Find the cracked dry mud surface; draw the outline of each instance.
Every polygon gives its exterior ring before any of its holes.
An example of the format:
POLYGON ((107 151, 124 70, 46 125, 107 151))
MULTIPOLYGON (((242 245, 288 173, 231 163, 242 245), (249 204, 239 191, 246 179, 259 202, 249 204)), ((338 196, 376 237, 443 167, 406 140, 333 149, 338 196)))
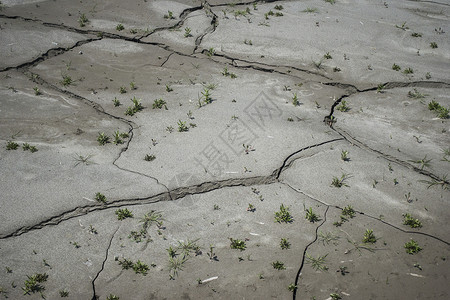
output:
POLYGON ((262 1, 86 1, 2 0, 0 18, 0 188, 1 192, 0 269, 0 298, 23 299, 57 299, 63 296, 73 299, 172 299, 449 299, 450 207, 449 196, 450 146, 448 114, 450 99, 449 5, 444 1, 262 1), (287 223, 274 221, 283 204, 294 219, 287 223), (405 244, 414 240, 422 250, 407 254, 405 244), (422 226, 413 228, 403 223, 407 213, 422 226), (231 249, 231 240, 245 242, 245 250, 231 249), (32 282, 35 274, 48 274, 46 282, 32 282), (98 139, 103 132, 110 142, 100 146, 98 139), (368 229, 373 231, 373 241, 363 241, 368 229), (126 208, 134 217, 117 219, 126 208), (146 214, 156 216, 156 221, 144 223, 146 214), (431 101, 439 102, 440 108, 428 110, 431 101), (35 153, 23 144, 38 148, 35 153), (305 218, 310 212, 316 219, 305 218))

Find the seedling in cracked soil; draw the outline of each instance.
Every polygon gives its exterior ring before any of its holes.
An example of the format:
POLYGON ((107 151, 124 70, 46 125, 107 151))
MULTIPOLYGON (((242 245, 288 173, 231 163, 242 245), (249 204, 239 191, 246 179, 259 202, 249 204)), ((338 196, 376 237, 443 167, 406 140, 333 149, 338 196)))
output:
POLYGON ((27 279, 24 284, 26 285, 21 289, 24 291, 24 295, 30 295, 32 292, 33 294, 37 292, 40 293, 41 297, 45 299, 43 292, 45 288, 41 283, 47 282, 48 276, 46 273, 42 274, 41 273, 37 273, 37 274, 30 276, 27 275, 27 279))
POLYGON ((289 207, 287 207, 282 204, 281 203, 280 210, 277 212, 275 212, 275 222, 282 223, 282 222, 287 223, 292 223, 294 220, 292 216, 289 211, 289 207))
POLYGON ((305 219, 306 219, 312 223, 314 223, 320 221, 320 218, 313 212, 311 206, 309 209, 305 210, 306 214, 305 219))
POLYGON ((323 256, 319 256, 316 258, 315 259, 312 255, 311 257, 306 251, 306 258, 305 263, 310 264, 313 269, 317 271, 319 270, 326 271, 328 270, 328 267, 325 265, 327 254, 323 256))
POLYGON ((229 238, 230 240, 230 248, 233 249, 237 249, 243 251, 246 249, 246 245, 244 241, 237 239, 229 238))
POLYGON ((210 104, 212 101, 212 99, 211 94, 209 89, 205 87, 201 93, 203 97, 202 98, 204 99, 204 103, 206 104, 210 104))
POLYGON ((293 292, 297 289, 297 285, 296 285, 293 283, 292 283, 288 286, 288 290, 291 292, 293 292))
POLYGON ((168 13, 164 15, 165 20, 166 19, 170 19, 168 20, 172 19, 175 19, 174 15, 173 17, 173 13, 172 11, 168 11, 168 13))
POLYGON ((407 225, 411 227, 412 228, 421 228, 422 226, 422 224, 420 220, 418 219, 414 219, 410 214, 406 213, 402 215, 404 217, 403 224, 403 225, 407 225))
POLYGON ((118 300, 121 299, 117 296, 113 294, 109 294, 111 295, 107 296, 106 300, 118 300))
POLYGON ((449 109, 446 108, 442 106, 437 102, 433 100, 428 104, 428 106, 429 110, 434 111, 437 113, 438 117, 442 119, 446 119, 449 118, 449 109))
POLYGON ((168 265, 169 269, 169 276, 171 280, 174 280, 177 275, 178 277, 178 271, 182 271, 183 269, 183 264, 189 259, 186 257, 177 257, 179 258, 173 257, 171 257, 170 256, 168 265))
POLYGON ((409 91, 407 95, 410 98, 419 99, 423 98, 428 95, 420 93, 415 87, 413 90, 414 91, 409 91))
POLYGON ((422 159, 418 160, 408 160, 413 163, 421 165, 420 166, 420 170, 423 170, 425 166, 426 167, 429 168, 430 166, 429 162, 433 159, 431 159, 427 160, 426 157, 428 156, 424 155, 426 156, 422 159))
POLYGON ((410 254, 415 254, 422 250, 422 249, 418 244, 417 242, 411 239, 412 240, 406 243, 405 243, 404 247, 407 253, 410 254))
POLYGON ((78 19, 78 20, 80 27, 85 27, 86 23, 90 22, 89 21, 85 14, 83 13, 82 15, 81 13, 78 19))
POLYGON ((17 150, 19 146, 19 144, 13 141, 8 141, 8 142, 6 146, 6 150, 17 150))
POLYGON ((37 146, 32 146, 27 143, 23 143, 22 147, 23 151, 29 151, 33 153, 38 151, 39 150, 35 147, 37 146))
POLYGON ((337 245, 337 242, 339 239, 341 237, 331 232, 327 232, 327 233, 320 232, 318 235, 318 239, 325 247, 325 242, 328 246, 330 242, 333 242, 334 245, 337 245))
POLYGON ((237 75, 228 71, 227 67, 225 67, 222 72, 222 75, 226 77, 229 77, 233 79, 237 78, 237 75))
POLYGON ((395 63, 394 63, 392 67, 392 69, 396 71, 400 71, 401 69, 401 67, 395 63))
POLYGON ((344 182, 351 176, 348 174, 342 174, 341 178, 333 177, 331 185, 338 188, 343 187, 341 186, 350 187, 344 182))
POLYGON ((125 110, 125 115, 133 116, 136 113, 144 109, 141 103, 139 102, 142 100, 135 98, 137 97, 133 97, 131 100, 133 104, 132 106, 128 107, 126 111, 125 110))
POLYGON ((107 201, 107 199, 105 195, 99 192, 97 192, 95 198, 95 200, 101 203, 104 203, 104 205, 107 201))
POLYGON ((370 229, 366 229, 366 231, 362 240, 364 244, 365 243, 372 243, 372 244, 376 242, 377 240, 373 232, 374 231, 370 229))
POLYGON ((116 107, 117 107, 121 105, 121 104, 120 100, 115 97, 112 101, 115 108, 116 107))
POLYGON ((376 92, 379 93, 384 93, 385 85, 381 83, 379 85, 378 83, 377 90, 376 92))
POLYGON ((429 186, 426 188, 429 188, 436 185, 441 185, 442 189, 446 190, 447 188, 448 190, 449 181, 448 183, 447 176, 449 175, 445 175, 441 178, 437 179, 433 179, 429 181, 425 180, 419 180, 419 182, 422 182, 427 184, 429 186))
POLYGON ((347 106, 347 102, 344 100, 342 100, 339 106, 336 107, 336 109, 342 112, 346 112, 350 110, 350 108, 351 107, 347 106))
POLYGON ((120 23, 116 26, 116 30, 119 31, 121 31, 125 29, 124 25, 120 23))
POLYGON ((64 87, 68 86, 73 83, 73 82, 72 78, 68 75, 62 75, 62 80, 60 82, 64 87))
POLYGON ((144 160, 150 162, 156 159, 156 156, 154 155, 146 154, 144 158, 144 160))
POLYGON ((289 249, 291 245, 289 241, 287 241, 289 240, 285 238, 281 238, 280 245, 281 249, 284 250, 289 249))
POLYGON ((185 27, 185 31, 184 36, 185 38, 192 37, 191 30, 191 28, 187 27, 185 27))
POLYGON ((97 138, 97 140, 100 146, 101 144, 102 146, 108 143, 109 143, 110 139, 109 136, 105 135, 105 134, 103 131, 101 134, 100 132, 97 138))
POLYGON ((279 261, 274 261, 276 262, 272 262, 272 265, 274 269, 279 270, 284 270, 287 268, 284 265, 284 263, 279 261))
POLYGON ((331 299, 334 300, 339 300, 343 298, 338 294, 334 293, 333 293, 331 294, 330 295, 331 299))
POLYGON ((93 156, 91 155, 87 155, 85 156, 77 154, 77 156, 73 158, 76 162, 74 166, 74 167, 79 165, 81 162, 82 164, 89 165, 94 163, 89 159, 93 156))
POLYGON ((161 212, 155 211, 156 210, 151 210, 149 213, 145 214, 144 215, 139 221, 143 223, 143 227, 146 231, 153 223, 157 223, 156 224, 158 228, 162 228, 164 219, 161 212))
POLYGON ((179 120, 177 124, 178 124, 178 131, 181 132, 186 132, 190 129, 186 126, 186 122, 184 122, 180 120, 179 120))
POLYGON ((298 106, 300 105, 300 101, 298 99, 297 93, 294 93, 293 95, 292 102, 294 106, 298 106))
POLYGON ((343 266, 340 266, 338 270, 335 272, 340 272, 342 276, 343 275, 344 276, 350 272, 347 271, 347 267, 343 266))
POLYGON ((115 213, 117 216, 118 220, 123 220, 127 218, 131 218, 133 217, 133 213, 126 208, 124 209, 119 209, 115 211, 115 213))
POLYGON ((212 57, 215 53, 215 49, 213 48, 208 48, 210 49, 206 50, 206 54, 208 57, 212 57))
POLYGON ((36 96, 38 96, 42 94, 40 90, 36 85, 33 89, 35 93, 36 96))
POLYGON ((344 162, 350 161, 350 158, 348 156, 348 151, 346 150, 342 150, 341 153, 341 160, 346 161, 344 162))

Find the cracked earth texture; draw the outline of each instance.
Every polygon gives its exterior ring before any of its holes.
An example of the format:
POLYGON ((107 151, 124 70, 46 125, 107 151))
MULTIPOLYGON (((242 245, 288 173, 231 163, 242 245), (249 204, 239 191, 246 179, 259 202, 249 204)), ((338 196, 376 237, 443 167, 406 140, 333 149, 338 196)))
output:
POLYGON ((448 111, 450 104, 449 4, 445 1, 226 1, 138 1, 2 0, 0 8, 0 207, 0 298, 23 299, 119 299, 449 299, 450 208, 448 183, 450 153, 448 111), (275 213, 287 206, 292 222, 275 222, 275 213), (408 255, 404 244, 415 240, 421 251, 408 255), (413 228, 403 223, 407 213, 422 226, 413 228), (231 248, 233 239, 246 244, 241 250, 231 248), (35 274, 48 274, 46 281, 32 281, 35 274), (103 146, 97 141, 102 133, 110 138, 103 146), (368 229, 374 236, 371 241, 363 241, 368 229), (440 108, 429 110, 431 101, 439 102, 440 108), (127 208, 131 216, 118 220, 127 208))

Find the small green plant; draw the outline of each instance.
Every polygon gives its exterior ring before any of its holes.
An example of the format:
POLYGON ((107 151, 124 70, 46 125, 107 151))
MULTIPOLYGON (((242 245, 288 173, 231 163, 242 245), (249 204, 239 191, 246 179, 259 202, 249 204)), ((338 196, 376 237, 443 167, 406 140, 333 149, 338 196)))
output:
POLYGON ((332 57, 328 51, 323 57, 323 58, 328 59, 332 59, 332 57))
POLYGON ((168 11, 168 13, 164 15, 165 20, 166 19, 170 19, 168 20, 172 19, 175 19, 174 15, 173 17, 173 13, 172 11, 168 11))
POLYGON ((331 299, 334 300, 339 300, 343 298, 338 294, 334 293, 333 293, 331 294, 330 295, 331 299))
POLYGON ((64 298, 62 297, 68 297, 69 295, 69 290, 68 292, 65 288, 64 290, 61 290, 59 291, 60 297, 64 298))
POLYGON ((177 124, 178 124, 178 131, 181 132, 186 132, 190 129, 186 126, 186 122, 184 122, 180 120, 179 120, 177 124))
POLYGON ((338 188, 343 187, 341 186, 349 187, 349 185, 344 182, 349 178, 350 178, 349 174, 344 174, 344 172, 341 176, 341 178, 333 177, 331 185, 338 188))
POLYGON ((26 285, 21 289, 24 291, 24 295, 30 295, 31 293, 35 294, 33 293, 39 292, 42 298, 45 298, 42 292, 46 289, 45 288, 41 283, 47 282, 48 276, 46 273, 42 274, 41 273, 37 273, 37 274, 30 276, 27 275, 27 279, 24 284, 26 285))
POLYGON ((429 168, 430 166, 430 161, 433 159, 428 159, 427 161, 426 157, 427 159, 427 155, 424 155, 426 156, 422 159, 418 160, 408 160, 413 163, 421 165, 420 166, 420 170, 423 170, 425 166, 426 167, 429 168))
POLYGON ((407 21, 403 22, 401 26, 397 25, 395 25, 396 28, 401 29, 406 31, 406 30, 410 28, 407 26, 406 27, 406 22, 407 21))
POLYGON ((13 141, 8 141, 8 142, 6 146, 6 150, 17 150, 19 146, 19 144, 13 141))
POLYGON ((121 31, 125 29, 124 25, 120 23, 116 26, 116 30, 119 31, 121 31))
POLYGON ((126 87, 121 86, 120 88, 119 86, 119 91, 122 95, 123 94, 127 92, 126 87))
POLYGON ((237 78, 237 75, 228 71, 227 67, 225 67, 222 72, 222 75, 226 77, 229 77, 233 79, 237 78))
POLYGON ((191 28, 187 27, 185 27, 184 37, 187 38, 192 36, 191 32, 191 28))
POLYGON ((211 47, 211 49, 210 47, 207 51, 206 49, 206 54, 208 57, 212 57, 215 53, 215 49, 211 47))
POLYGON ((427 72, 425 76, 426 79, 431 79, 431 76, 430 72, 427 72))
POLYGON ((125 113, 125 115, 133 116, 136 113, 144 109, 140 102, 142 100, 135 98, 137 97, 133 97, 131 100, 133 104, 132 106, 128 107, 125 113))
POLYGON ((287 241, 289 240, 285 238, 281 238, 280 245, 281 249, 284 250, 289 249, 291 245, 289 241, 287 241))
POLYGON ((410 35, 413 37, 422 37, 422 34, 420 33, 414 32, 410 35))
POLYGON ((109 143, 110 139, 109 136, 108 136, 104 134, 106 133, 102 132, 98 134, 97 140, 100 146, 101 144, 102 146, 108 143, 109 143))
POLYGON ((412 68, 408 67, 409 68, 404 69, 403 73, 406 74, 413 74, 414 72, 412 68))
POLYGON ((124 209, 117 209, 115 212, 115 213, 117 216, 118 220, 123 220, 127 218, 131 218, 133 217, 133 213, 126 208, 124 209))
POLYGON ((89 21, 85 14, 83 13, 82 15, 81 13, 78 19, 78 22, 80 26, 81 27, 85 27, 86 23, 90 22, 89 21))
POLYGON ((284 265, 284 263, 279 261, 274 261, 276 262, 272 262, 272 265, 274 269, 279 270, 284 270, 287 268, 284 265))
POLYGON ((344 207, 342 211, 342 215, 352 218, 355 216, 355 210, 351 207, 353 206, 349 205, 345 207, 344 207))
POLYGON ((111 294, 105 299, 108 300, 118 300, 121 299, 117 296, 113 294, 111 294))
POLYGON ((247 208, 247 211, 254 212, 256 211, 256 209, 253 204, 250 204, 250 202, 247 208))
POLYGON ((143 263, 139 260, 132 266, 132 267, 136 274, 141 274, 145 276, 146 275, 147 275, 149 268, 149 266, 143 263))
POLYGON ((406 213, 402 215, 404 217, 403 224, 403 225, 407 225, 411 227, 412 228, 421 228, 422 226, 422 224, 420 220, 418 219, 414 219, 410 214, 406 213))
POLYGON ((130 82, 130 89, 132 90, 136 90, 137 88, 134 82, 130 82))
POLYGON ((292 102, 294 106, 298 106, 300 105, 300 101, 298 99, 297 93, 294 93, 293 95, 292 102))
POLYGON ((73 83, 73 81, 71 77, 69 75, 65 74, 66 75, 62 75, 62 80, 60 82, 64 87, 68 86, 73 83))
POLYGON ((275 213, 275 221, 279 223, 283 223, 281 222, 288 223, 292 223, 294 219, 293 218, 289 211, 289 207, 287 207, 282 204, 281 203, 280 210, 276 212, 275 213))
POLYGON ((245 39, 244 42, 244 44, 249 45, 253 45, 252 40, 249 40, 245 39))
POLYGON ((337 245, 337 242, 339 239, 341 237, 331 232, 325 232, 327 233, 319 232, 318 237, 318 240, 324 245, 325 245, 325 242, 328 246, 330 242, 333 242, 334 245, 337 245))
POLYGON ((348 156, 348 151, 346 150, 342 150, 341 153, 341 160, 346 161, 344 162, 350 161, 350 158, 348 156))
POLYGON ((383 93, 385 88, 385 85, 381 83, 379 85, 378 83, 377 90, 376 92, 379 93, 383 93))
POLYGON ((323 59, 322 57, 319 61, 312 61, 314 66, 318 69, 324 68, 322 67, 323 59))
POLYGON ((433 100, 428 104, 428 108, 429 110, 437 112, 439 118, 444 119, 450 118, 449 117, 449 110, 446 108, 442 106, 437 102, 433 100))
POLYGON ((351 109, 347 106, 347 102, 344 100, 342 100, 339 106, 336 107, 336 109, 342 112, 346 112, 350 110, 351 109))
POLYGON ((430 45, 431 48, 434 49, 438 48, 438 46, 436 42, 431 42, 430 45))
POLYGON ((168 84, 166 84, 165 87, 166 87, 166 91, 168 92, 172 92, 173 90, 173 88, 168 84))
POLYGON ((392 67, 392 69, 396 71, 400 71, 401 69, 401 67, 395 63, 394 63, 392 67))
POLYGON ((420 93, 415 87, 413 90, 414 91, 409 91, 407 95, 410 98, 419 99, 423 98, 428 95, 420 93))
POLYGON ((365 243, 372 243, 372 244, 376 242, 377 240, 373 232, 373 230, 367 228, 362 240, 364 244, 365 243))
POLYGON ((320 219, 313 211, 311 207, 310 208, 305 210, 306 213, 305 218, 306 219, 312 223, 314 223, 320 220, 320 219))
POLYGON ((422 250, 422 249, 418 244, 417 242, 411 239, 409 242, 405 243, 404 248, 405 248, 407 253, 410 254, 415 254, 422 250))
POLYGON ((107 201, 107 199, 105 195, 99 192, 97 192, 95 196, 95 200, 101 203, 104 203, 104 205, 107 201))
POLYGON ((432 181, 422 180, 418 181, 421 182, 428 184, 428 187, 426 188, 429 188, 436 185, 441 185, 442 189, 446 190, 447 188, 448 190, 448 183, 447 176, 449 175, 445 175, 441 178, 435 179, 430 180, 432 181))
POLYGON ((114 134, 114 142, 116 145, 121 144, 122 144, 125 142, 122 140, 123 134, 118 131, 115 131, 114 134))
POLYGON ((157 156, 153 155, 146 154, 144 158, 144 160, 150 162, 156 159, 156 157, 157 156))
POLYGON ((229 238, 230 240, 230 248, 233 249, 237 249, 241 251, 244 251, 246 249, 246 245, 244 241, 237 239, 229 238))
POLYGON ((36 96, 38 96, 42 94, 40 90, 36 85, 33 89, 35 93, 36 96))
POLYGON ((324 271, 328 270, 328 267, 325 265, 327 254, 323 256, 319 256, 316 258, 315 259, 312 255, 311 257, 306 251, 306 263, 311 265, 311 267, 317 271, 320 270, 324 271))
POLYGON ((155 211, 156 210, 151 210, 149 213, 145 214, 144 214, 143 218, 141 218, 140 222, 143 222, 143 227, 146 231, 153 223, 156 223, 157 227, 160 228, 164 225, 163 224, 164 219, 161 212, 155 211))
POLYGON ((293 284, 295 283, 290 283, 292 284, 289 284, 288 289, 290 292, 294 292, 297 288, 297 285, 293 284))
POLYGON ((204 99, 204 103, 206 104, 210 104, 212 101, 212 99, 211 94, 209 89, 205 87, 201 93, 204 99))
POLYGON ((212 244, 210 244, 209 249, 210 249, 208 253, 209 258, 211 259, 209 260, 213 260, 217 261, 218 260, 216 255, 214 251, 214 247, 215 248, 212 244))
POLYGON ((161 99, 155 99, 153 104, 152 107, 154 109, 160 109, 164 106, 166 109, 167 111, 166 101, 160 98, 161 99))
POLYGON ((318 9, 316 8, 309 8, 309 7, 307 8, 301 12, 310 13, 314 13, 318 12, 318 9))
POLYGON ((343 275, 344 276, 350 272, 347 271, 347 267, 345 266, 340 266, 338 270, 335 272, 340 272, 342 276, 343 275))
POLYGON ((133 268, 134 263, 130 260, 125 258, 123 258, 123 260, 118 259, 118 263, 122 268, 123 270, 127 270, 133 268))
POLYGON ((183 265, 187 260, 189 258, 185 257, 177 257, 179 258, 173 257, 169 257, 169 265, 170 275, 169 273, 170 279, 175 279, 175 276, 178 276, 178 271, 182 271, 183 269, 183 265))
POLYGON ((112 101, 115 108, 116 107, 117 107, 121 105, 121 103, 119 99, 118 100, 116 96, 112 101))

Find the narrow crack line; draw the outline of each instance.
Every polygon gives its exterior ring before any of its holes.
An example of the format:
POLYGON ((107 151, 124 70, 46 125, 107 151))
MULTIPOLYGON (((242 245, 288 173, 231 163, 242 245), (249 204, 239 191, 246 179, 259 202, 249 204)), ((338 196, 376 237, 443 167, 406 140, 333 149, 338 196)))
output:
POLYGON ((295 279, 295 283, 294 283, 296 287, 294 290, 293 294, 293 298, 294 300, 296 299, 296 295, 298 288, 298 283, 300 278, 301 272, 305 264, 305 259, 308 248, 318 240, 318 231, 321 226, 327 221, 327 213, 329 209, 329 206, 326 206, 326 209, 324 214, 324 218, 323 222, 316 227, 315 234, 315 239, 308 244, 307 245, 304 250, 301 263, 295 279))
POLYGON ((160 66, 162 68, 164 65, 170 58, 174 53, 173 51, 172 53, 170 53, 160 66))
MULTIPOLYGON (((417 231, 413 231, 405 230, 391 223, 387 222, 383 220, 378 217, 373 216, 357 210, 355 210, 355 212, 373 219, 381 222, 387 225, 404 233, 410 234, 414 234, 423 235, 441 242, 447 245, 450 245, 450 242, 443 240, 443 239, 432 234, 417 231)), ((279 182, 287 186, 296 192, 301 194, 321 204, 341 210, 343 210, 343 208, 339 206, 326 203, 298 189, 293 187, 289 184, 285 182, 281 181, 279 182)))
POLYGON ((413 2, 417 2, 430 3, 438 5, 450 6, 450 4, 446 3, 444 3, 433 1, 416 0, 415 0, 407 0, 413 2))
POLYGON ((344 140, 344 138, 338 138, 326 141, 312 145, 305 147, 294 152, 288 156, 287 156, 283 162, 281 167, 275 171, 276 173, 276 177, 274 178, 278 179, 283 171, 291 166, 292 162, 294 162, 296 159, 289 161, 293 156, 297 154, 306 150, 322 146, 331 143, 342 140, 344 140))
POLYGON ((119 229, 120 228, 120 224, 111 236, 106 252, 105 259, 103 260, 101 268, 92 281, 93 295, 92 300, 97 300, 98 298, 96 295, 96 291, 95 282, 97 278, 98 278, 100 274, 104 269, 105 264, 108 259, 110 247, 111 247, 113 239, 114 239, 115 235, 119 229))
POLYGON ((395 163, 411 170, 422 175, 426 176, 438 181, 442 181, 447 184, 450 184, 450 182, 442 179, 438 176, 430 172, 416 167, 409 163, 399 159, 395 157, 372 148, 360 141, 353 137, 343 129, 339 129, 332 127, 330 128, 343 137, 349 143, 367 151, 372 152, 377 154, 386 160, 395 163))
POLYGON ((27 62, 25 62, 17 66, 12 66, 1 69, 0 68, 0 72, 4 72, 12 70, 17 70, 26 69, 30 67, 35 66, 44 61, 54 57, 65 53, 76 48, 88 43, 99 40, 99 38, 92 38, 83 40, 77 42, 71 46, 67 47, 60 47, 52 48, 48 49, 48 50, 32 60, 27 62))

